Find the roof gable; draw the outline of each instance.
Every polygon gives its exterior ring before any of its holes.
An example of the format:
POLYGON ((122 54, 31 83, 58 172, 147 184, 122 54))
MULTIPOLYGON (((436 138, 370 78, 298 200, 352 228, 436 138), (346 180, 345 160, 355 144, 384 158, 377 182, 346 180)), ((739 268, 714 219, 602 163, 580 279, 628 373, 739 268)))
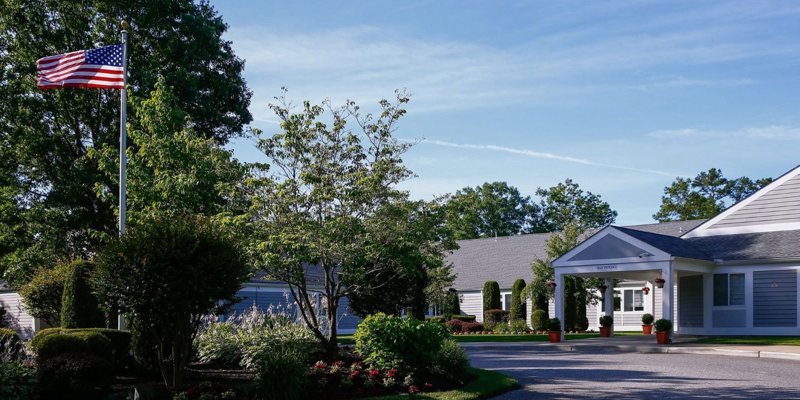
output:
POLYGON ((643 254, 649 254, 647 251, 613 235, 606 235, 568 259, 570 261, 577 261, 597 259, 613 259, 637 257, 643 254))
MULTIPOLYGON (((589 265, 599 260, 615 263, 636 262, 644 260, 651 261, 669 259, 672 255, 627 233, 615 226, 607 226, 565 254, 553 261, 552 265, 557 268, 563 266, 589 265), (621 250, 612 249, 611 246, 622 246, 621 250), (595 258, 596 254, 603 258, 595 258)), ((680 240, 670 236, 651 234, 656 236, 680 240)))
POLYGON ((774 232, 800 229, 800 165, 791 170, 768 185, 684 235, 684 238, 764 232, 774 232))

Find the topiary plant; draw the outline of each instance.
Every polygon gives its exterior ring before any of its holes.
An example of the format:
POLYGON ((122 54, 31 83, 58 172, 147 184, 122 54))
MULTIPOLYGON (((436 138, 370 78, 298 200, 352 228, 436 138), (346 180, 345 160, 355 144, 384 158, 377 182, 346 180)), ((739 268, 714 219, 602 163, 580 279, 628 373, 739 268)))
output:
POLYGON ((548 315, 547 310, 537 309, 532 312, 531 317, 531 325, 532 329, 536 331, 540 331, 547 330, 548 315))
POLYGON ((655 330, 659 332, 668 332, 672 331, 673 325, 671 321, 667 319, 660 319, 655 322, 655 330))
POLYGON ((561 321, 557 318, 552 318, 548 320, 547 325, 547 330, 550 331, 560 331, 561 329, 561 321))
POLYGON ((509 319, 512 321, 520 320, 525 321, 527 316, 527 306, 526 302, 522 300, 522 293, 526 286, 524 279, 518 279, 512 284, 511 302, 509 311, 510 311, 509 319))
POLYGON ((99 306, 97 297, 93 294, 93 290, 90 284, 90 277, 95 267, 93 262, 82 260, 77 260, 69 264, 66 278, 64 284, 61 305, 61 328, 86 328, 105 327, 105 317, 99 306))
POLYGON ((613 317, 609 315, 604 315, 599 318, 599 322, 602 327, 612 327, 614 322, 613 317))
POLYGON ((649 325, 653 323, 654 321, 654 317, 652 314, 646 313, 642 315, 642 323, 645 325, 649 325))
POLYGON ((487 320, 485 312, 488 310, 501 309, 502 307, 499 284, 495 281, 488 281, 484 284, 483 293, 483 300, 484 322, 487 322, 487 320))

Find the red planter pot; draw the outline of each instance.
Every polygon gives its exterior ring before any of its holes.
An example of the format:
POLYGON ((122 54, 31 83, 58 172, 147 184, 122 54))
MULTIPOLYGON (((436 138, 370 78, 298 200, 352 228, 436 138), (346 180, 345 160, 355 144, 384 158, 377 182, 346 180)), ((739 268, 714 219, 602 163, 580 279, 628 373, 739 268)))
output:
POLYGON ((548 331, 549 337, 549 341, 552 343, 557 343, 561 341, 561 331, 548 331))
POLYGON ((652 325, 648 324, 646 325, 642 325, 643 334, 646 335, 651 335, 652 333, 652 325))
POLYGON ((600 337, 610 337, 611 331, 611 327, 602 327, 602 325, 599 329, 600 335, 600 337))
POLYGON ((669 342, 670 332, 666 331, 657 331, 656 334, 657 339, 657 343, 660 345, 665 345, 669 344, 669 342))

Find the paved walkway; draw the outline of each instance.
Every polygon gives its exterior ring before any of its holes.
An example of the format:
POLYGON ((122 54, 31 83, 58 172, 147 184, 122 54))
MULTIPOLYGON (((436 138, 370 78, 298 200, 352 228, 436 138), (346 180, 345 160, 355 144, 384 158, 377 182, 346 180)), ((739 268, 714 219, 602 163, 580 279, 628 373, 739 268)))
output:
POLYGON ((618 336, 607 338, 600 337, 565 341, 560 343, 538 342, 520 342, 464 343, 460 345, 466 349, 483 349, 490 350, 515 349, 534 351, 551 351, 593 353, 654 353, 718 355, 744 357, 782 359, 800 361, 800 346, 770 346, 706 344, 692 343, 697 338, 676 335, 670 345, 657 345, 655 335, 642 336, 618 336))

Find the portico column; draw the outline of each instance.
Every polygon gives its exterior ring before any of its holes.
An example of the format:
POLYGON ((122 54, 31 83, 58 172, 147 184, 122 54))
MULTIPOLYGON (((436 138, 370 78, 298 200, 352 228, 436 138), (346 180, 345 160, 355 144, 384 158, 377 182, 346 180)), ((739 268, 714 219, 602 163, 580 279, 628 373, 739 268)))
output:
POLYGON ((556 269, 555 276, 555 281, 556 285, 554 293, 554 298, 555 318, 558 318, 561 322, 562 337, 564 337, 564 278, 562 274, 556 269))
MULTIPOLYGON (((613 318, 614 311, 613 284, 613 279, 607 278, 603 280, 606 287, 605 291, 603 294, 605 300, 604 303, 604 314, 613 318)), ((612 336, 613 334, 613 328, 612 330, 612 336)))
MULTIPOLYGON (((664 286, 662 290, 662 318, 672 321, 674 317, 673 313, 674 307, 674 289, 673 268, 672 261, 670 261, 667 268, 662 269, 662 279, 664 279, 664 286)), ((673 331, 675 327, 673 323, 673 331)))

